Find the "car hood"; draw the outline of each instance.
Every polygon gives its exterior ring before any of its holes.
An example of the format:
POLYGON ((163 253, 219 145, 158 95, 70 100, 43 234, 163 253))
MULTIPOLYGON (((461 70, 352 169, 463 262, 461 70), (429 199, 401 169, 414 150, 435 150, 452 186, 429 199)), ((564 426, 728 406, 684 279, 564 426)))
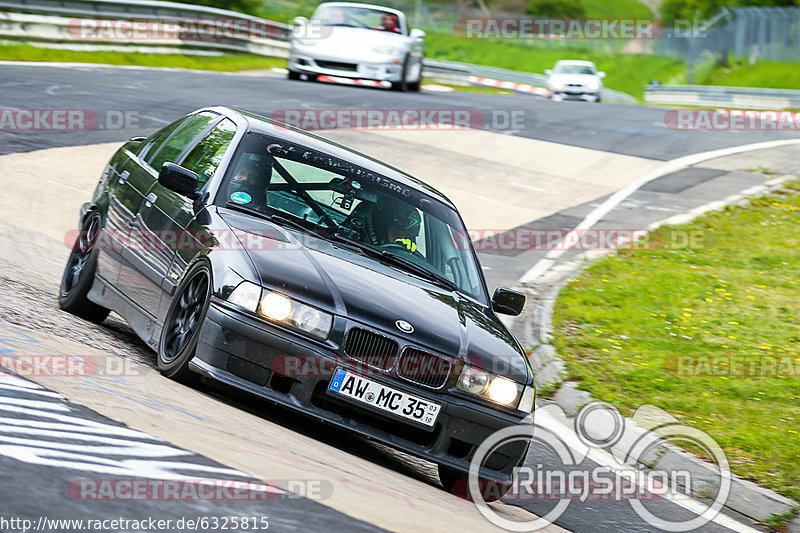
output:
POLYGON ((599 76, 588 74, 553 74, 549 77, 549 81, 551 84, 556 80, 565 84, 575 84, 586 85, 593 81, 600 82, 599 76))
POLYGON ((343 246, 242 215, 220 212, 227 223, 237 230, 276 237, 271 243, 265 239, 260 247, 244 246, 255 268, 254 276, 261 285, 338 315, 383 331, 388 335, 461 359, 519 382, 528 383, 531 376, 525 357, 518 343, 501 322, 484 306, 456 292, 452 292, 343 246), (412 324, 414 331, 410 334, 403 333, 394 325, 400 319, 412 324))
MULTIPOLYGON (((373 54, 372 48, 379 47, 388 47, 399 48, 407 46, 408 38, 400 34, 363 28, 339 27, 324 27, 323 32, 332 32, 324 38, 318 39, 316 45, 310 48, 329 54, 333 54, 345 57, 359 57, 373 54)), ((304 46, 304 50, 310 47, 304 46)), ((295 45, 300 44, 295 41, 295 45)))

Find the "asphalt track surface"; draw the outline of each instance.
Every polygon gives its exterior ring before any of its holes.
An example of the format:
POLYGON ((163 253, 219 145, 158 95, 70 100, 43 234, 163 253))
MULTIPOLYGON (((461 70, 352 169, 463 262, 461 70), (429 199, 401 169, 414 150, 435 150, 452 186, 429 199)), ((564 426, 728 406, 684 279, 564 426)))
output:
POLYGON ((651 107, 573 102, 554 102, 532 95, 504 96, 468 93, 397 93, 385 89, 290 81, 276 75, 258 76, 200 72, 87 66, 69 67, 37 67, 0 65, 0 107, 23 109, 90 109, 102 118, 109 112, 131 111, 139 114, 139 128, 69 132, 0 132, 0 153, 20 152, 52 147, 80 145, 123 140, 133 135, 150 133, 159 127, 195 109, 211 105, 233 106, 269 116, 277 111, 291 109, 474 109, 489 116, 492 111, 522 111, 526 115, 519 130, 500 130, 517 136, 664 161, 692 153, 757 142, 796 137, 796 131, 705 132, 672 130, 665 125, 665 109, 651 107))
MULTIPOLYGON (((119 129, 100 128, 75 132, 0 132, 0 154, 26 152, 47 148, 121 141, 133 135, 144 135, 188 112, 206 105, 228 105, 268 115, 283 109, 350 109, 471 109, 489 113, 494 110, 524 111, 528 118, 524 128, 503 133, 575 146, 664 161, 691 153, 761 141, 796 137, 792 132, 679 132, 664 126, 664 109, 607 104, 557 103, 534 97, 518 95, 505 97, 464 93, 438 93, 402 94, 384 90, 289 81, 276 76, 258 76, 99 67, 39 67, 0 65, 0 107, 22 109, 91 109, 101 117, 109 112, 132 111, 138 114, 138 127, 119 129)), ((24 465, 0 455, 0 469, 4 476, 0 516, 13 515, 39 517, 53 510, 74 517, 86 512, 86 502, 74 502, 63 496, 63 484, 76 476, 74 472, 57 483, 51 483, 54 470, 46 465, 24 465)), ((572 531, 600 532, 633 531, 660 531, 637 516, 627 501, 574 501, 555 524, 572 531)), ((280 520, 278 530, 374 530, 374 526, 360 522, 308 499, 275 499, 281 504, 268 514, 280 520)), ((359 456, 384 464, 430 484, 430 472, 387 451, 371 449, 366 443, 351 444, 349 436, 324 432, 293 421, 290 414, 280 412, 270 417, 298 432, 345 449, 352 445, 359 456)), ((158 508, 168 515, 247 513, 251 504, 219 504, 212 510, 183 502, 180 510, 161 503, 158 508)), ((532 447, 525 466, 564 469, 551 451, 539 443, 532 447)), ((655 499, 646 505, 656 515, 675 520, 691 516, 691 512, 667 500, 655 499)), ((154 357, 116 323, 104 332, 131 343, 141 360, 154 364, 154 357)), ((204 390, 219 401, 260 413, 235 395, 204 390)), ((125 513, 124 505, 93 502, 92 516, 125 513)), ((544 515, 554 506, 552 502, 512 502, 538 515, 544 515)), ((58 402, 87 419, 100 420, 98 415, 57 398, 48 398, 47 402, 58 402)), ((6 389, 3 399, 35 400, 35 392, 6 389)), ((719 524, 706 524, 700 530, 712 532, 730 531, 719 524)), ((196 462, 224 468, 198 455, 196 462)), ((574 468, 597 466, 588 459, 574 468)))

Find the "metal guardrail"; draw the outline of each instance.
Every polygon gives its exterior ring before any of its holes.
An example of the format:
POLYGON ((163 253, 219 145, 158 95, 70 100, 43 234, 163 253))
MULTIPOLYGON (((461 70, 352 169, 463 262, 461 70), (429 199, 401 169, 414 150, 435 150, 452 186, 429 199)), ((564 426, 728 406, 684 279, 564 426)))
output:
POLYGON ((646 102, 663 104, 680 105, 724 107, 756 109, 775 109, 800 108, 800 90, 714 86, 690 85, 651 85, 646 88, 645 97, 646 102))
MULTIPOLYGON (((288 57, 288 42, 293 26, 226 10, 192 4, 151 0, 0 0, 0 38, 65 44, 88 43, 99 48, 107 47, 134 46, 138 49, 147 48, 185 48, 201 50, 246 52, 276 57, 288 57), (236 35, 222 39, 206 40, 187 38, 179 33, 160 39, 139 40, 114 38, 108 39, 95 38, 80 40, 74 34, 75 18, 88 18, 102 20, 182 21, 213 20, 224 19, 268 28, 269 38, 236 35)), ((468 85, 470 76, 542 87, 546 87, 546 75, 451 61, 427 59, 423 62, 425 74, 446 81, 468 85)), ((601 93, 603 100, 635 103, 636 99, 630 95, 604 88, 601 93)))

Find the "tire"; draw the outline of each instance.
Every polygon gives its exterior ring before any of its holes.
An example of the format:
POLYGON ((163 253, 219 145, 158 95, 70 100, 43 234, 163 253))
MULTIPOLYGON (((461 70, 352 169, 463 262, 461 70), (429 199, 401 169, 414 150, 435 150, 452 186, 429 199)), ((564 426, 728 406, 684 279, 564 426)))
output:
MULTIPOLYGON (((468 474, 443 465, 438 465, 438 474, 443 487, 446 491, 459 497, 464 499, 473 500, 473 496, 469 488, 468 474)), ((511 482, 503 483, 480 478, 479 482, 484 501, 490 503, 499 500, 511 489, 511 482)))
POLYGON ((207 263, 199 262, 190 268, 180 285, 171 303, 164 322, 158 348, 157 359, 157 367, 163 375, 177 381, 187 384, 199 383, 199 375, 189 370, 188 365, 195 353, 201 327, 206 315, 210 301, 211 289, 211 270, 207 263))
POLYGON ((97 251, 94 247, 98 234, 102 227, 102 219, 99 213, 93 212, 85 219, 75 243, 71 251, 63 274, 58 297, 59 307, 63 310, 90 321, 100 323, 109 315, 109 310, 88 300, 87 295, 93 283, 97 264, 97 251))
POLYGON ((409 56, 406 56, 404 60, 401 75, 401 80, 398 82, 391 82, 391 89, 395 91, 403 92, 407 92, 410 88, 410 84, 406 81, 409 60, 409 56))
POLYGON ((292 80, 300 80, 302 75, 298 72, 290 70, 288 70, 287 73, 287 79, 292 80))

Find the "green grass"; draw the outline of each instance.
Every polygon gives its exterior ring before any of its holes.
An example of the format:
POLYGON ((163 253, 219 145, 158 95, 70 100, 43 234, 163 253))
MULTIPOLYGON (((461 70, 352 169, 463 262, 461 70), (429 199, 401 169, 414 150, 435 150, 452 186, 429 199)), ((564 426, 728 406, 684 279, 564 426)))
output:
POLYGON ((548 43, 524 44, 519 42, 474 40, 456 38, 450 35, 438 33, 430 33, 425 37, 426 57, 487 65, 521 71, 542 73, 561 59, 583 59, 594 61, 600 69, 607 73, 604 83, 606 87, 627 93, 642 100, 645 87, 651 79, 658 79, 665 83, 685 81, 685 64, 675 59, 653 56, 615 53, 615 50, 598 51, 587 48, 564 47, 561 43, 554 42, 548 43))
POLYGON ((785 89, 797 89, 800 85, 800 62, 791 63, 785 62, 762 61, 750 66, 746 61, 738 60, 733 60, 730 67, 716 67, 707 75, 695 82, 699 84, 729 86, 778 88, 785 89))
POLYGON ((55 62, 75 62, 181 68, 220 71, 233 71, 267 69, 274 67, 285 67, 285 59, 258 56, 249 54, 228 54, 221 56, 203 56, 183 54, 155 54, 132 52, 108 52, 104 51, 90 52, 43 48, 22 44, 0 45, 0 60, 55 62))
POLYGON ((731 208, 704 217, 688 225, 655 231, 648 245, 622 251, 596 263, 560 292, 554 315, 557 349, 565 358, 570 376, 597 398, 617 405, 628 416, 640 405, 651 404, 667 410, 683 422, 709 433, 726 451, 734 472, 800 501, 800 339, 800 233, 800 182, 793 182, 789 192, 758 199, 746 208, 731 208), (733 366, 723 367, 720 375, 693 375, 677 365, 680 357, 718 357, 741 357, 745 368, 762 356, 779 356, 793 365, 794 371, 770 374, 745 376, 733 366), (696 232, 696 242, 685 245, 686 232, 696 232))
POLYGON ((631 19, 653 19, 655 14, 644 4, 637 0, 581 0, 587 11, 587 18, 631 19))

